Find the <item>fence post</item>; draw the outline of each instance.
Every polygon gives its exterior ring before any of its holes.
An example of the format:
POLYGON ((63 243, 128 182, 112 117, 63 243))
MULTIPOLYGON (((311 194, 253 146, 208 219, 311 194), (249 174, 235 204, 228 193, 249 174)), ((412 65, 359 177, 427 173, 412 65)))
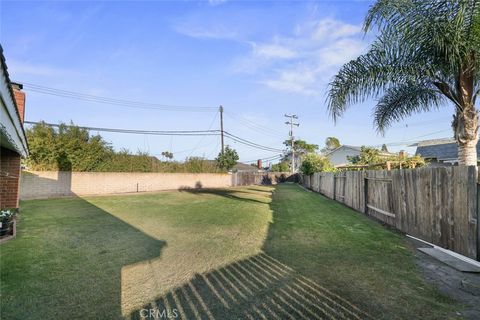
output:
POLYGON ((336 200, 336 173, 333 173, 333 200, 336 200))
POLYGON ((368 173, 366 170, 364 173, 364 209, 364 214, 368 215, 368 173))

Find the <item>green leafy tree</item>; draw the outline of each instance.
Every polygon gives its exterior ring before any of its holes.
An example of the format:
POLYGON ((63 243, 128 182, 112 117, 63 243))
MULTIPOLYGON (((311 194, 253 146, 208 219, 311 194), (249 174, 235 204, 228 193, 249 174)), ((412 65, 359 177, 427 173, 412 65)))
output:
POLYGON ((380 155, 380 150, 374 148, 362 146, 360 151, 360 155, 358 156, 349 157, 349 159, 348 159, 352 164, 357 165, 375 165, 381 163, 381 162, 386 159, 380 155))
POLYGON ((339 139, 335 137, 327 137, 325 141, 325 149, 329 151, 337 148, 341 146, 339 139))
POLYGON ((360 169, 384 169, 387 161, 391 162, 391 169, 400 168, 414 168, 423 166, 426 164, 425 160, 420 156, 416 156, 410 157, 405 153, 394 155, 385 155, 379 150, 375 148, 362 146, 360 151, 360 155, 351 157, 348 158, 349 162, 353 165, 357 165, 368 166, 360 169))
POLYGON ((329 171, 334 171, 334 168, 330 162, 328 158, 314 153, 309 153, 303 158, 302 163, 300 167, 300 171, 306 175, 310 175, 316 172, 329 171))
POLYGON ((389 152, 386 144, 382 144, 381 150, 383 151, 381 152, 389 152))
MULTIPOLYGON (((319 149, 318 145, 314 144, 307 143, 305 140, 295 140, 294 143, 294 150, 296 153, 303 154, 312 153, 319 149)), ((288 147, 291 147, 291 139, 284 141, 284 145, 288 147)))
POLYGON ((60 153, 57 147, 57 135, 54 129, 42 123, 33 126, 33 127, 26 129, 26 135, 29 146, 29 156, 26 162, 27 167, 38 170, 58 170, 58 158, 60 153))
POLYGON ((48 170, 79 171, 95 171, 104 161, 112 156, 113 152, 109 144, 98 135, 90 136, 88 130, 72 125, 61 124, 57 131, 41 122, 26 130, 26 135, 29 143, 30 155, 27 161, 27 165, 33 169, 48 170))
POLYGON ((351 104, 360 103, 370 98, 379 98, 375 109, 374 123, 381 134, 394 122, 413 114, 437 109, 448 102, 454 107, 452 126, 458 146, 459 164, 464 165, 477 165, 476 145, 478 140, 478 112, 475 104, 480 91, 480 0, 378 0, 370 9, 365 20, 364 27, 365 33, 376 27, 378 35, 368 52, 343 66, 330 84, 328 98, 328 108, 334 120, 340 117, 351 104))
POLYGON ((222 171, 220 167, 219 168, 218 164, 200 157, 190 157, 188 158, 187 158, 184 164, 185 170, 187 172, 197 173, 208 172, 217 172, 222 171))
POLYGON ((173 159, 173 153, 168 151, 163 151, 161 154, 163 157, 170 160, 173 159))
POLYGON ((218 166, 219 167, 223 169, 228 170, 232 169, 239 159, 239 157, 236 151, 228 146, 226 146, 224 152, 220 152, 216 159, 218 166))
POLYGON ((278 172, 289 172, 290 170, 290 166, 288 162, 286 161, 282 161, 280 162, 272 165, 271 171, 278 172))
MULTIPOLYGON (((188 158, 185 162, 167 161, 163 162, 145 152, 140 151, 133 153, 126 149, 114 151, 109 144, 99 135, 90 135, 88 131, 72 124, 61 124, 57 130, 41 122, 26 130, 26 134, 30 151, 29 157, 26 161, 27 167, 33 170, 91 171, 114 172, 220 172, 221 170, 214 162, 199 158, 188 158)), ((170 157, 170 153, 165 156, 170 157)))

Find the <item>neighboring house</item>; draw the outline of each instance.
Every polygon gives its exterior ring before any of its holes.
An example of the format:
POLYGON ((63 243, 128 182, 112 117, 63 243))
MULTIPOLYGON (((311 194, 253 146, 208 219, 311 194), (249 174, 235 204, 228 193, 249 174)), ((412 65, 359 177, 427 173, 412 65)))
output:
MULTIPOLYGON (((421 141, 410 146, 417 147, 415 154, 421 156, 427 160, 429 166, 449 166, 458 164, 458 147, 455 139, 451 138, 445 138, 441 139, 437 139, 427 140, 421 141)), ((477 143, 477 156, 480 160, 480 145, 477 143)))
POLYGON ((361 147, 354 146, 348 145, 342 145, 332 150, 325 153, 325 157, 329 159, 333 166, 337 167, 338 166, 344 166, 350 163, 349 159, 350 157, 359 156, 360 154, 361 147))
POLYGON ((24 130, 23 125, 25 106, 25 94, 22 90, 22 85, 11 82, 8 75, 6 62, 3 53, 3 48, 0 46, 0 110, 0 208, 18 208, 19 200, 19 185, 21 158, 28 156, 28 147, 24 130))
MULTIPOLYGON (((361 147, 359 146, 343 145, 325 153, 324 156, 329 159, 334 167, 338 167, 345 166, 351 163, 350 160, 352 157, 359 156, 361 151, 361 147)), ((385 152, 380 150, 380 156, 392 156, 396 153, 385 152)))
POLYGON ((231 171, 236 172, 257 172, 260 170, 255 166, 239 162, 237 162, 237 164, 233 167, 231 171))

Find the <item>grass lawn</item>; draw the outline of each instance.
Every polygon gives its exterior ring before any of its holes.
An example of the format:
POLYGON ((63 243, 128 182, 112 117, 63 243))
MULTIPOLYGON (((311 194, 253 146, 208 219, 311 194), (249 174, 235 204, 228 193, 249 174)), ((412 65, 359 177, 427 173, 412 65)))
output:
POLYGON ((72 318, 93 319, 140 318, 149 309, 189 318, 216 319, 245 318, 363 319, 368 318, 393 319, 447 319, 458 306, 438 293, 422 280, 413 260, 413 254, 401 236, 388 230, 358 213, 317 194, 306 192, 295 185, 280 185, 276 187, 248 187, 223 190, 178 191, 147 194, 27 201, 22 203, 17 238, 0 246, 1 287, 0 308, 2 319, 35 319, 72 318))

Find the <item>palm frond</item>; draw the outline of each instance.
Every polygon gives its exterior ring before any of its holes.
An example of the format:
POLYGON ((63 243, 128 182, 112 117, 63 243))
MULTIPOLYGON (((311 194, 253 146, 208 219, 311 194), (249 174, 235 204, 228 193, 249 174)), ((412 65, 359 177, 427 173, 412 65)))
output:
POLYGON ((438 108, 445 100, 444 96, 437 90, 425 83, 420 84, 410 82, 412 83, 405 83, 388 89, 383 96, 378 102, 375 108, 374 115, 374 122, 378 131, 383 134, 386 128, 387 128, 393 123, 401 120, 415 113, 429 111, 433 108, 438 108))
MULTIPOLYGON (((349 106, 384 94, 379 103, 375 121, 380 131, 389 126, 391 122, 401 119, 411 113, 429 109, 447 98, 458 108, 470 97, 463 95, 461 89, 473 87, 478 89, 480 78, 480 0, 378 0, 370 9, 365 20, 364 28, 366 32, 375 27, 379 29, 379 35, 367 53, 344 65, 330 83, 327 101, 330 113, 334 120, 341 116, 349 106), (464 75, 460 80, 459 73, 464 75), (393 109, 396 102, 399 106, 393 109)), ((475 97, 479 94, 477 90, 475 97)))
POLYGON ((423 57, 417 58, 410 52, 405 51, 399 43, 400 39, 394 35, 389 33, 385 33, 374 42, 369 52, 344 65, 330 83, 327 100, 328 109, 334 120, 341 116, 350 105, 363 102, 367 99, 377 96, 392 86, 407 82, 431 78, 435 77, 435 72, 440 76, 442 75, 438 71, 440 67, 432 67, 432 63, 425 61, 423 57))

